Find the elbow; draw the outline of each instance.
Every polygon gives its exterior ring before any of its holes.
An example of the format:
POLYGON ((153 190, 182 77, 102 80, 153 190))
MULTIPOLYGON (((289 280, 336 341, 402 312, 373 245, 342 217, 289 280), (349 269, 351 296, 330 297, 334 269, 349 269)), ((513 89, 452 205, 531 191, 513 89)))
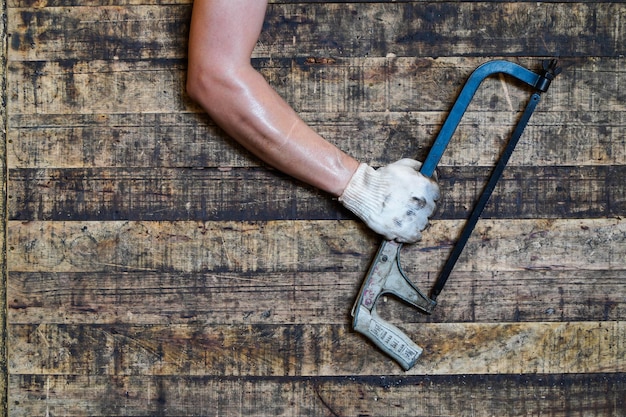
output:
POLYGON ((190 62, 189 68, 187 72, 186 89, 187 95, 193 100, 202 106, 210 114, 223 98, 233 94, 238 88, 240 75, 234 66, 216 65, 205 63, 198 64, 190 62))
POLYGON ((186 89, 187 95, 194 101, 204 106, 205 105, 206 97, 211 91, 211 86, 215 84, 211 80, 212 76, 210 70, 209 70, 201 66, 190 64, 187 72, 186 89))
POLYGON ((188 96, 193 100, 205 108, 209 105, 214 102, 213 96, 217 94, 220 86, 227 75, 226 69, 222 66, 213 64, 211 60, 203 59, 199 60, 195 60, 190 57, 188 65, 186 85, 186 91, 188 96))

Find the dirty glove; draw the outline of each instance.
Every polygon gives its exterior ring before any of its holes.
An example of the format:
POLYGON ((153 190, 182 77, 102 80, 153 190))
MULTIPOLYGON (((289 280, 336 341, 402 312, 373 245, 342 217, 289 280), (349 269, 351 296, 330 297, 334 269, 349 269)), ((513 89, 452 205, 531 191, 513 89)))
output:
POLYGON ((343 205, 359 217, 373 230, 388 239, 403 243, 412 243, 421 239, 421 232, 428 225, 428 219, 437 207, 435 203, 439 198, 439 187, 435 181, 424 176, 418 172, 421 163, 411 159, 402 159, 396 162, 376 170, 366 164, 362 163, 353 175, 339 200, 343 205))

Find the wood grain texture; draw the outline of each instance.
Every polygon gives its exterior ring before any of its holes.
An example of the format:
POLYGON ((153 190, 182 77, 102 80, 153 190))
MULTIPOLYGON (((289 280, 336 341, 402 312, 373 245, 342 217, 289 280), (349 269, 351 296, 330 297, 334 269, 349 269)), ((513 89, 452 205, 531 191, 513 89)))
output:
MULTIPOLYGON (((9 198, 9 219, 22 221, 39 220, 136 220, 261 221, 311 219, 354 219, 352 215, 322 193, 277 173, 261 169, 198 169, 194 168, 168 169, 42 169, 11 169, 12 181, 9 198)), ((611 217, 626 214, 626 193, 623 186, 626 170, 624 166, 509 167, 498 185, 483 215, 487 218, 551 218, 611 217)), ((440 185, 445 192, 435 219, 465 219, 482 191, 492 167, 488 166, 439 168, 440 185)))
MULTIPOLYGON (((293 272, 336 270, 364 271, 378 242, 378 237, 366 231, 359 221, 311 221, 251 222, 114 222, 9 222, 8 265, 12 271, 25 272, 169 271, 188 272, 215 271, 253 272, 258 271, 293 272)), ((536 220, 485 220, 480 221, 462 257, 464 262, 457 265, 458 271, 513 271, 542 269, 585 270, 625 270, 626 221, 622 219, 536 220)), ((418 266, 425 271, 438 271, 465 221, 434 221, 420 243, 403 249, 403 263, 407 272, 418 266)))
POLYGON ((307 376, 380 375, 537 374, 626 372, 624 345, 626 329, 624 322, 504 323, 403 323, 404 331, 426 350, 419 363, 406 373, 346 325, 207 325, 200 322, 181 325, 60 325, 48 324, 12 325, 9 334, 10 364, 14 374, 69 375, 201 375, 224 376, 307 376))
MULTIPOLYGON (((304 6, 296 4, 274 4, 268 8, 265 27, 256 52, 264 57, 283 54, 298 55, 305 51, 311 56, 323 57, 384 56, 390 55, 423 57, 480 55, 539 56, 615 56, 624 52, 624 35, 623 6, 618 3, 430 2, 379 2, 358 4, 342 3, 314 3, 304 6)), ((188 5, 145 5, 50 8, 10 8, 11 48, 16 59, 39 60, 56 60, 61 52, 66 60, 95 59, 168 59, 184 57, 190 10, 188 5), (62 27, 73 27, 71 32, 62 27)))
MULTIPOLYGON (((337 58, 318 64, 309 57, 267 58, 253 59, 254 66, 263 73, 275 89, 288 100, 293 107, 314 123, 320 124, 318 113, 345 123, 359 121, 360 113, 385 113, 382 121, 393 121, 393 112, 448 111, 462 85, 473 70, 484 61, 500 57, 489 56, 478 58, 411 58, 399 57, 337 58), (349 118, 345 117, 347 112, 357 113, 349 118)), ((145 61, 121 60, 95 60, 49 61, 10 61, 9 76, 12 81, 10 93, 19 114, 46 115, 49 121, 43 125, 54 124, 54 115, 76 113, 74 117, 83 116, 81 125, 90 119, 84 113, 91 114, 95 125, 123 120, 120 114, 112 115, 112 121, 106 118, 107 113, 133 113, 132 100, 145 109, 144 113, 172 113, 198 110, 183 93, 185 77, 183 60, 154 60, 145 61)), ((620 60, 613 58, 565 58, 561 59, 567 71, 545 97, 538 114, 549 111, 619 111, 624 109, 623 92, 623 71, 620 60), (599 68, 612 68, 608 74, 599 68)), ((520 111, 529 94, 507 78, 486 80, 469 110, 482 109, 510 112, 520 111)), ((538 71, 541 58, 511 59, 538 71)), ((147 121, 156 115, 142 114, 147 121)), ((510 119, 503 124, 513 124, 510 119)))
MULTIPOLYGON (((96 167, 177 168, 247 168, 260 166, 259 161, 249 155, 202 116, 188 113, 118 114, 77 115, 70 114, 12 116, 10 125, 7 155, 12 168, 92 168, 96 167)), ((534 115, 510 162, 510 166, 576 165, 623 165, 626 160, 626 147, 623 142, 624 112, 611 110, 551 112, 548 103, 540 103, 540 108, 534 115)), ((381 166, 392 158, 402 156, 424 157, 447 113, 439 111, 388 113, 373 112, 348 114, 328 113, 306 113, 302 115, 306 122, 343 149, 365 158, 375 166, 381 166)), ((518 113, 495 111, 486 106, 481 110, 466 113, 441 161, 441 166, 490 165, 497 154, 496 149, 507 136, 518 113)))
MULTIPOLYGON (((359 159, 379 167, 402 157, 424 157, 466 78, 481 62, 504 58, 537 70, 543 57, 559 57, 564 70, 541 101, 485 213, 430 316, 418 314, 390 296, 380 299, 380 312, 426 349, 418 365, 407 374, 351 328, 350 310, 379 240, 333 199, 268 168, 229 139, 184 93, 190 0, 11 0, 7 1, 6 116, 7 220, 6 264, 7 281, 8 413, 13 416, 176 416, 207 415, 330 416, 396 415, 401 416, 624 416, 626 408, 626 285, 625 84, 626 3, 597 1, 347 1, 271 0, 262 36, 251 63, 318 133, 359 159)), ((494 77, 484 81, 441 162, 440 182, 445 195, 435 219, 420 243, 402 248, 402 268, 421 289, 428 291, 453 244, 468 211, 529 93, 510 79, 494 77)))
MULTIPOLYGON (((233 272, 201 272, 195 273, 128 271, 124 272, 11 272, 11 286, 8 291, 9 321, 15 324, 41 323, 54 324, 134 324, 138 322, 157 325, 180 324, 199 320, 208 325, 267 324, 345 324, 350 322, 349 314, 363 277, 363 272, 330 271, 326 272, 273 272, 240 274, 233 272)), ((389 297, 382 298, 378 308, 384 316, 394 323, 442 322, 463 323, 606 321, 623 320, 626 315, 626 303, 623 296, 623 270, 607 271, 537 269, 511 272, 455 271, 432 315, 425 316, 389 297)), ((434 273, 417 269, 408 274, 426 293, 434 283, 434 273)))
POLYGON ((56 415, 133 416, 227 415, 256 416, 261 409, 271 416, 381 416, 386 415, 420 417, 445 416, 491 416, 494 409, 505 415, 546 415, 565 417, 581 415, 595 417, 610 416, 621 417, 625 415, 623 396, 616 401, 610 393, 623 392, 626 381, 623 374, 595 374, 581 375, 564 374, 560 375, 413 376, 319 377, 305 378, 275 377, 257 378, 185 376, 78 376, 74 375, 12 376, 11 384, 23 388, 13 400, 27 406, 16 410, 15 416, 44 415, 47 411, 56 415), (33 398, 45 398, 45 401, 32 401, 33 398))

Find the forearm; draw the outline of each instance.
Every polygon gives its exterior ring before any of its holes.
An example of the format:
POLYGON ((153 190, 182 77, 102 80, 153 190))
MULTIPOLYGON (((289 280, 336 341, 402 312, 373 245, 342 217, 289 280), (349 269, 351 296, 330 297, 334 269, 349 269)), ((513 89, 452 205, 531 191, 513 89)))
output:
POLYGON ((227 74, 220 79, 218 73, 213 73, 210 80, 201 84, 204 91, 197 95, 197 100, 214 120, 219 125, 232 137, 258 157, 270 165, 290 175, 336 196, 340 195, 359 163, 322 138, 304 123, 300 118, 277 94, 253 68, 239 68, 236 75, 227 74))
POLYGON ((190 39, 188 82, 188 92, 227 133, 258 157, 277 169, 336 196, 340 195, 358 166, 358 162, 325 140, 305 124, 295 112, 269 85, 265 80, 249 63, 251 50, 258 37, 264 14, 264 2, 256 0, 252 8, 246 7, 250 21, 244 25, 239 25, 235 33, 229 33, 223 22, 232 24, 227 20, 229 11, 240 13, 236 5, 246 3, 233 0, 200 0, 195 3, 190 39), (249 30, 240 30, 242 26, 249 30))

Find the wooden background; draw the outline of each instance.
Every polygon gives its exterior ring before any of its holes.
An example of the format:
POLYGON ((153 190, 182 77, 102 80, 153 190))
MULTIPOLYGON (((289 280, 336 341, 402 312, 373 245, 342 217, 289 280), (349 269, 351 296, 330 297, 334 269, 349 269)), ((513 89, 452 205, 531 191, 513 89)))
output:
MULTIPOLYGON (((467 76, 482 62, 502 57, 537 70, 543 57, 558 57, 564 70, 544 97, 432 316, 426 317, 389 299, 382 300, 384 316, 404 329, 426 351, 415 368, 406 373, 350 328, 350 309, 379 240, 329 197, 264 166, 225 136, 185 95, 186 45, 192 0, 6 0, 2 34, 6 49, 2 115, 6 129, 1 150, 6 242, 1 243, 7 307, 1 364, 7 375, 1 386, 9 416, 172 416, 257 415, 280 416, 626 416, 626 115, 626 5, 622 2, 586 1, 503 2, 499 1, 273 1, 253 63, 288 102, 322 135, 359 159, 378 167, 402 157, 424 157, 467 76)), ((439 166, 444 200, 423 241, 403 249, 404 268, 427 291, 529 93, 512 80, 497 77, 484 82, 439 166)))

